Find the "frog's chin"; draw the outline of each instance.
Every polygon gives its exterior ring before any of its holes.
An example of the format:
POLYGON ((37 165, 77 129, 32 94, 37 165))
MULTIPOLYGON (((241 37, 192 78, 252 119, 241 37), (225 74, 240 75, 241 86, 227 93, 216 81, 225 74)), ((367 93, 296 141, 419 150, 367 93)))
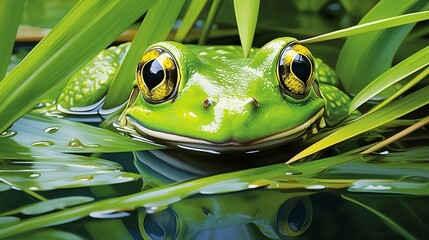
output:
POLYGON ((284 143, 295 140, 301 137, 305 137, 309 134, 314 134, 318 132, 320 128, 325 127, 325 122, 323 117, 324 109, 322 108, 318 113, 302 124, 294 128, 272 135, 263 138, 242 142, 232 140, 220 143, 176 134, 153 130, 141 125, 139 122, 132 117, 126 115, 126 126, 119 127, 119 130, 126 132, 134 137, 143 141, 155 143, 160 145, 173 146, 184 149, 212 153, 219 153, 231 151, 242 151, 247 152, 258 151, 265 148, 274 147, 284 143))

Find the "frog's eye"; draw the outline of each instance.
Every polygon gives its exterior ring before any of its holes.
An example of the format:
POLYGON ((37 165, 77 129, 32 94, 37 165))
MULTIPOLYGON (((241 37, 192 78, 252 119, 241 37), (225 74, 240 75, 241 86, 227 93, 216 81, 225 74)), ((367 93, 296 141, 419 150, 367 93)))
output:
POLYGON ((301 98, 307 96, 310 90, 315 78, 315 66, 313 57, 311 53, 307 48, 300 44, 293 42, 295 43, 288 44, 282 51, 279 58, 277 67, 278 75, 277 73, 278 80, 280 84, 280 88, 282 92, 295 98, 301 98))
POLYGON ((138 86, 145 100, 150 103, 162 103, 175 97, 180 81, 180 76, 176 61, 171 53, 165 49, 159 47, 155 47, 146 51, 141 58, 137 68, 137 80, 138 86))

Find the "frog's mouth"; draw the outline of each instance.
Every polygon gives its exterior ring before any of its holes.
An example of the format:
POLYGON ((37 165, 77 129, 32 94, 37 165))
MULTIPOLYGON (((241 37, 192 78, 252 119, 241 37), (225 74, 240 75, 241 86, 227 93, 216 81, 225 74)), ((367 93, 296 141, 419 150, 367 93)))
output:
POLYGON ((278 146, 278 145, 295 140, 301 137, 306 137, 310 134, 315 134, 322 128, 326 126, 325 121, 323 116, 324 112, 324 107, 319 112, 302 124, 294 128, 272 135, 257 139, 244 142, 236 141, 234 139, 224 142, 213 142, 206 140, 154 130, 146 127, 139 123, 140 122, 129 115, 125 116, 126 120, 125 126, 120 127, 119 130, 131 135, 143 141, 147 141, 169 146, 174 146, 185 149, 214 153, 234 150, 245 151, 250 151, 259 150, 263 148, 278 146))

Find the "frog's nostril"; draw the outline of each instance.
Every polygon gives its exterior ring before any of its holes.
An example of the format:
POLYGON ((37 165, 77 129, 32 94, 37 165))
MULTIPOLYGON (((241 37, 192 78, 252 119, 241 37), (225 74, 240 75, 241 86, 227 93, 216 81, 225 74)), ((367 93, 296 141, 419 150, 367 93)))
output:
POLYGON ((204 100, 202 105, 204 105, 202 106, 206 109, 212 105, 213 105, 214 101, 211 99, 208 98, 204 100))
POLYGON ((248 104, 252 104, 255 109, 257 109, 260 105, 259 101, 255 98, 253 97, 249 98, 245 101, 246 106, 248 104))

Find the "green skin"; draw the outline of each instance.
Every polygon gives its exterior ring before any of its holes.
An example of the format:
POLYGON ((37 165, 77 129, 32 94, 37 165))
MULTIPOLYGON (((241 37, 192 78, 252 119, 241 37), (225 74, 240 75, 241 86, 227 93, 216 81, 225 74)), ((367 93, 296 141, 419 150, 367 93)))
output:
POLYGON ((339 83, 332 69, 316 58, 316 78, 320 92, 313 87, 305 98, 297 99, 281 92, 277 78, 277 68, 279 56, 284 47, 297 39, 287 37, 272 40, 261 48, 252 50, 248 58, 243 58, 242 48, 237 46, 208 46, 186 45, 175 42, 159 42, 150 47, 161 47, 169 51, 175 58, 181 78, 177 94, 172 100, 156 104, 146 102, 137 86, 132 94, 128 105, 120 117, 120 122, 144 137, 165 143, 193 146, 199 146, 206 149, 215 148, 246 148, 253 146, 275 145, 317 133, 320 128, 327 126, 334 126, 346 118, 350 98, 338 88, 339 83), (204 106, 205 100, 210 100, 211 106, 204 106))

